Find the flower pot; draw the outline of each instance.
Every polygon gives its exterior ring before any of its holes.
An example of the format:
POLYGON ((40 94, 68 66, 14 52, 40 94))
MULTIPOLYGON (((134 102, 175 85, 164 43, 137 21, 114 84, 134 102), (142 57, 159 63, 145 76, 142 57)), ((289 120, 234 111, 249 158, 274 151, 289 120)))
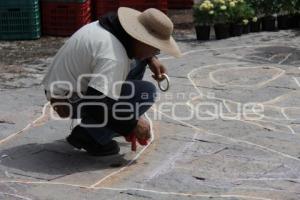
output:
POLYGON ((290 28, 289 22, 290 24, 290 18, 292 18, 288 15, 281 15, 283 16, 279 16, 277 17, 278 27, 279 30, 286 30, 290 28))
POLYGON ((250 22, 250 31, 253 32, 259 32, 261 29, 261 21, 260 20, 255 22, 250 22))
POLYGON ((247 34, 250 33, 250 24, 246 24, 248 25, 243 25, 243 34, 247 34))
POLYGON ((197 39, 198 40, 209 40, 210 38, 210 26, 202 26, 199 25, 195 26, 196 33, 197 39))
POLYGON ((230 36, 230 25, 228 24, 215 24, 214 27, 215 31, 216 39, 219 39, 217 40, 222 39, 229 38, 230 36))
POLYGON ((276 18, 272 16, 265 16, 267 17, 263 17, 262 20, 262 30, 265 31, 274 31, 276 30, 275 21, 276 23, 276 18))
POLYGON ((300 28, 300 14, 294 14, 296 15, 292 15, 290 18, 290 23, 289 24, 290 28, 294 28, 292 29, 296 28, 300 28))
POLYGON ((239 24, 231 24, 230 27, 230 36, 234 37, 235 36, 241 36, 243 31, 243 26, 239 24))

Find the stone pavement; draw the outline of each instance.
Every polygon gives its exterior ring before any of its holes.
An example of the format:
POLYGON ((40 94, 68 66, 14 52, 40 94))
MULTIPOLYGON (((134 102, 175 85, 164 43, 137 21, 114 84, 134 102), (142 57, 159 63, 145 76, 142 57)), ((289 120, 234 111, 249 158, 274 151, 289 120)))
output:
MULTIPOLYGON (((91 157, 84 152, 72 148, 63 140, 70 132, 70 120, 54 120, 49 117, 50 108, 45 99, 42 88, 39 84, 45 72, 46 66, 51 60, 51 56, 44 56, 36 62, 18 64, 18 59, 10 62, 10 67, 14 67, 22 72, 1 72, 0 109, 0 199, 136 199, 210 199, 219 200, 224 199, 287 200, 300 200, 300 55, 300 45, 299 32, 289 31, 251 34, 225 40, 200 43, 188 36, 178 38, 185 56, 179 59, 175 59, 162 55, 161 60, 167 66, 171 81, 171 87, 168 93, 160 93, 157 102, 146 116, 152 126, 152 143, 144 148, 139 148, 137 153, 130 152, 130 146, 122 138, 118 138, 121 148, 121 153, 115 156, 99 158, 91 157)), ((16 47, 15 43, 1 42, 0 51, 16 47)), ((152 81, 149 72, 145 78, 152 81)))

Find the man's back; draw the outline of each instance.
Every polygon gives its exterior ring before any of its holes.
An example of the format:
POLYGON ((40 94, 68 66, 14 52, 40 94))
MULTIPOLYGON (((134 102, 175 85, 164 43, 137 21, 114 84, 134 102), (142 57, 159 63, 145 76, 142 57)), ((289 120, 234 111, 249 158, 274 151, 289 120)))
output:
POLYGON ((72 91, 80 92, 85 92, 88 86, 94 87, 105 94, 104 87, 111 91, 113 82, 126 80, 125 79, 129 71, 129 59, 125 49, 119 40, 109 32, 101 27, 98 22, 93 22, 83 27, 71 36, 69 40, 64 44, 55 56, 53 62, 49 65, 49 70, 42 83, 45 87, 45 90, 50 91, 51 83, 58 81, 63 81, 62 83, 55 85, 53 93, 58 95, 62 95, 67 91, 69 91, 71 86, 72 91), (96 74, 109 75, 112 77, 108 79, 108 83, 102 81, 97 78, 91 78, 91 74, 95 75, 96 74), (82 74, 88 74, 87 76, 83 76, 80 82, 80 90, 77 85, 78 79, 82 74), (69 84, 64 83, 63 82, 68 82, 69 84), (103 86, 102 84, 108 84, 103 86))

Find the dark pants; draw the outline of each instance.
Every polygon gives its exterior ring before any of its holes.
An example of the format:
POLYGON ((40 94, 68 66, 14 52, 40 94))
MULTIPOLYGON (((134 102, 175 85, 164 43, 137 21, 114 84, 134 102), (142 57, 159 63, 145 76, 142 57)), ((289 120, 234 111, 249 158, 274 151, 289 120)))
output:
MULTIPOLYGON (((77 125, 82 127, 86 134, 88 134, 94 138, 99 144, 106 144, 112 140, 112 138, 123 135, 124 136, 128 135, 135 127, 138 121, 138 118, 141 116, 154 104, 155 100, 156 88, 152 83, 146 81, 142 81, 145 71, 147 63, 144 61, 134 63, 126 81, 130 82, 132 84, 122 84, 121 97, 117 101, 107 97, 99 99, 77 99, 75 103, 71 103, 74 113, 72 118, 81 118, 81 124, 77 125), (83 103, 80 116, 78 116, 77 110, 79 105, 83 103), (97 103, 98 105, 83 105, 86 103, 97 103), (134 91, 134 95, 130 98, 127 97, 134 91), (115 105, 118 110, 113 109, 113 106, 115 105), (115 115, 121 119, 116 119, 115 115), (105 110, 103 105, 105 105, 106 110, 105 110)), ((89 96, 102 96, 102 93, 90 87, 85 94, 89 96)))

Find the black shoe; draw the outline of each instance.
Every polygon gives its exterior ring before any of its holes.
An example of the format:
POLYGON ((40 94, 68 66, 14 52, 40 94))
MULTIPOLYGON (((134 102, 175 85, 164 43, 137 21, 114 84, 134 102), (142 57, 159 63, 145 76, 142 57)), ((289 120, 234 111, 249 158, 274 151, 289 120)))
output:
POLYGON ((78 149, 83 149, 87 151, 89 155, 94 156, 106 156, 118 154, 120 150, 119 146, 117 142, 113 140, 108 143, 109 144, 101 145, 98 143, 87 133, 85 131, 82 127, 78 126, 73 129, 73 130, 71 134, 66 138, 67 142, 78 149))

